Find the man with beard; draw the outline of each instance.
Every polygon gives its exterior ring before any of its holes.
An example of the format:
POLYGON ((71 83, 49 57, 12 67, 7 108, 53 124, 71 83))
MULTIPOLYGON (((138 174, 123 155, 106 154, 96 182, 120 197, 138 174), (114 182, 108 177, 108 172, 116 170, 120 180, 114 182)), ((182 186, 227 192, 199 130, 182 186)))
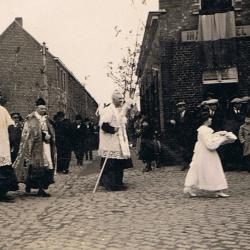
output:
POLYGON ((49 120, 47 116, 47 109, 45 101, 40 97, 36 102, 36 110, 27 116, 24 125, 18 156, 14 164, 15 169, 20 182, 24 182, 26 185, 26 192, 30 193, 31 189, 38 189, 37 195, 43 197, 47 197, 51 195, 44 191, 48 188, 50 184, 54 183, 55 157, 55 135, 53 127, 49 120))

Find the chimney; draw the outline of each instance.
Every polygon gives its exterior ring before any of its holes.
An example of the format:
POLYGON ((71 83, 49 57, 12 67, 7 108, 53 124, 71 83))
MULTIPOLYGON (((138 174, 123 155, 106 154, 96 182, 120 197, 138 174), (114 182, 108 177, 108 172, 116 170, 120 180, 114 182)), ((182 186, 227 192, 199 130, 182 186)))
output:
POLYGON ((23 26, 23 21, 22 17, 16 17, 15 19, 15 23, 16 21, 22 28, 23 26))

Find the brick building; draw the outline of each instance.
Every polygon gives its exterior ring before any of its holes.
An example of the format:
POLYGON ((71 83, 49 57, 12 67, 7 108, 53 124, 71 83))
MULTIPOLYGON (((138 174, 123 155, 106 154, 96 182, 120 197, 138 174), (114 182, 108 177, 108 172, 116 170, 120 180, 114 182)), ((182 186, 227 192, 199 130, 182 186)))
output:
POLYGON ((10 112, 20 112, 24 117, 34 109, 35 101, 39 95, 47 101, 50 115, 54 114, 58 111, 64 111, 67 117, 74 119, 76 114, 80 114, 84 117, 95 117, 95 112, 97 108, 97 104, 93 97, 88 92, 85 88, 59 59, 50 53, 44 44, 41 44, 30 35, 23 27, 23 23, 22 18, 16 18, 12 24, 1 34, 0 39, 0 89, 7 98, 7 107, 10 112))
POLYGON ((148 16, 137 69, 137 74, 139 78, 142 113, 148 114, 154 122, 156 128, 160 130, 164 135, 167 135, 167 130, 166 121, 171 118, 176 103, 181 100, 185 100, 189 108, 192 109, 209 95, 216 97, 224 104, 236 96, 241 96, 250 95, 250 63, 250 0, 159 0, 159 11, 150 12, 148 16), (206 37, 214 35, 214 27, 209 27, 211 20, 213 14, 214 22, 219 21, 219 26, 222 37, 210 39, 206 37), (217 41, 221 41, 218 46, 217 41), (212 64, 209 64, 209 59, 212 64))

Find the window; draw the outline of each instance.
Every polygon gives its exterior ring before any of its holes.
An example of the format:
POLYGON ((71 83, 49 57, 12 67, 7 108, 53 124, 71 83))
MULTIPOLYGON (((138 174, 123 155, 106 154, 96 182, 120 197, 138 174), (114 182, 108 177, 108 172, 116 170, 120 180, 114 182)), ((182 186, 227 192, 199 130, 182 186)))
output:
POLYGON ((203 74, 203 84, 210 84, 227 83, 234 83, 238 82, 238 72, 236 67, 232 67, 224 70, 210 71, 205 71, 203 74))
POLYGON ((59 88, 60 78, 60 69, 58 65, 56 65, 56 78, 57 84, 57 88, 59 88))
POLYGON ((66 88, 66 74, 63 70, 62 75, 62 89, 65 90, 66 88))

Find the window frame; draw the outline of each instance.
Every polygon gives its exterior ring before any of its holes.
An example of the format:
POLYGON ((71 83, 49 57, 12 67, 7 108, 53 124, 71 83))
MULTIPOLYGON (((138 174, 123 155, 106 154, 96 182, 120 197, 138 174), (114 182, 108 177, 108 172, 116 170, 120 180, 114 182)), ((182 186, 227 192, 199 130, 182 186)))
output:
POLYGON ((235 74, 235 78, 231 78, 223 79, 223 71, 221 70, 214 70, 215 73, 216 71, 217 78, 208 80, 205 80, 204 77, 205 73, 209 72, 208 71, 204 71, 202 75, 202 84, 206 85, 209 84, 216 84, 233 83, 239 83, 239 76, 237 67, 232 67, 227 70, 231 70, 230 69, 234 71, 235 72, 231 72, 235 74))

